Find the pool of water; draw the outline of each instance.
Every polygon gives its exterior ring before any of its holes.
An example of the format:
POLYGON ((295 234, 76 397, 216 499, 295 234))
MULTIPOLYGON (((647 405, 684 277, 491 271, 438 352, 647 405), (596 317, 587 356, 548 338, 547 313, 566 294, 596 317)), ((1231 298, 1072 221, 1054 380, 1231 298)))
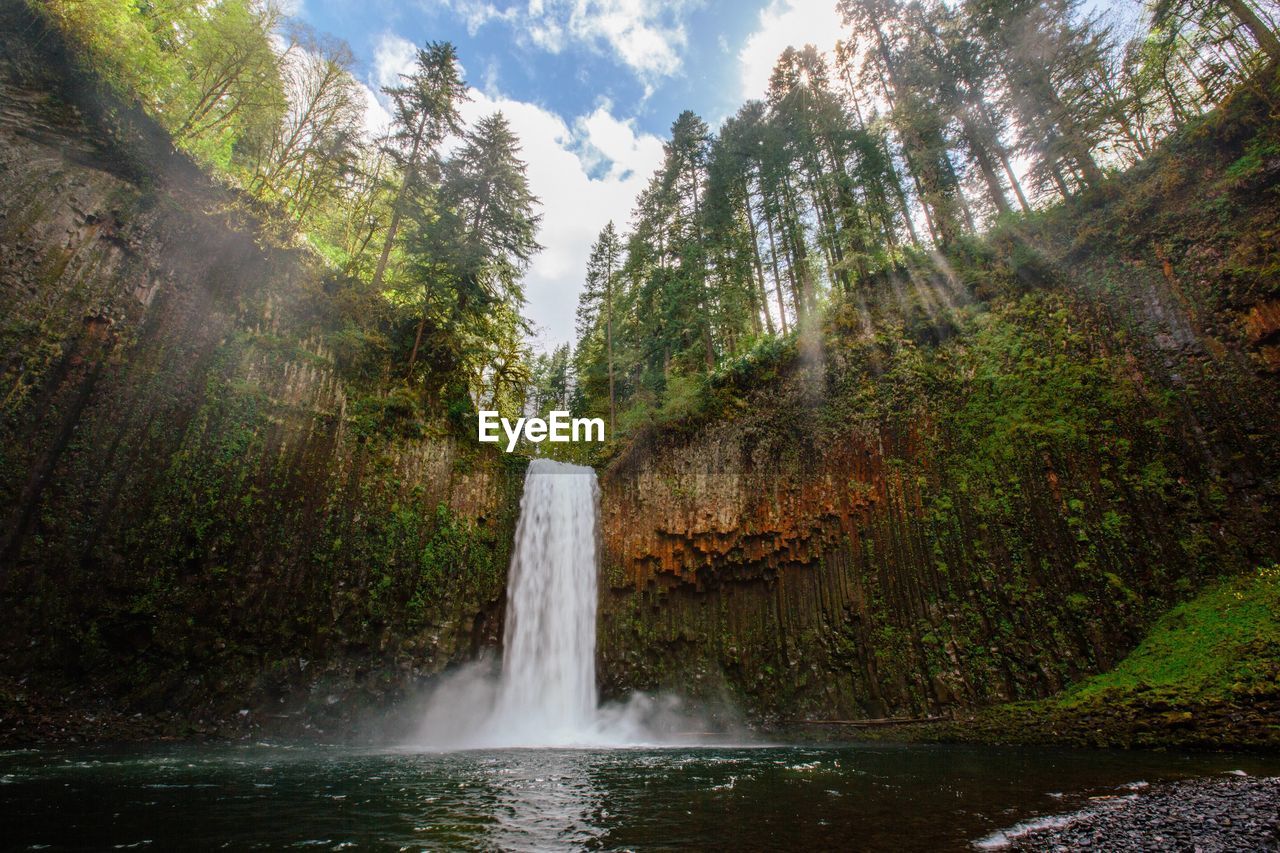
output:
POLYGON ((1071 810, 1092 796, 1125 795, 1126 785, 1243 769, 1251 773, 1280 774, 1276 759, 1230 755, 932 746, 873 745, 575 750, 504 750, 436 754, 354 748, 256 744, 252 745, 177 745, 127 749, 23 750, 0 753, 0 847, 12 849, 238 849, 294 847, 320 849, 667 849, 674 848, 925 850, 966 849, 975 840, 1035 815, 1071 810))

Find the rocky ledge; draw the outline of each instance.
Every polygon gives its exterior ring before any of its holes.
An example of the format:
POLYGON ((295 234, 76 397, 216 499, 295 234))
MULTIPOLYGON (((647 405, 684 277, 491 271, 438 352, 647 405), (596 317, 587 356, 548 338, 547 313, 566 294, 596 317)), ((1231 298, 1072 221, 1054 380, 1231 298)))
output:
POLYGON ((1190 780, 1149 787, 1134 785, 1132 795, 1097 800, 1095 805, 1078 812, 1034 820, 997 833, 977 843, 977 848, 1022 851, 1063 851, 1086 850, 1127 851, 1165 850, 1204 853, 1227 853, 1231 851, 1280 851, 1280 777, 1260 778, 1228 775, 1220 777, 1190 780))

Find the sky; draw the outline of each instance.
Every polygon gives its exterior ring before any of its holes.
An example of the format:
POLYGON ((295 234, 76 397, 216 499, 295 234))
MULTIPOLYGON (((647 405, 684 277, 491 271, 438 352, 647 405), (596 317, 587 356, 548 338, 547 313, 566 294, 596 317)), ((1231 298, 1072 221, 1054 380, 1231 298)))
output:
POLYGON ((714 129, 747 99, 763 97, 774 61, 786 46, 812 43, 825 51, 831 49, 841 29, 833 0, 292 0, 293 14, 321 32, 347 40, 358 59, 357 77, 368 87, 367 125, 375 133, 390 120, 380 90, 411 65, 414 49, 428 41, 451 41, 456 47, 472 95, 462 112, 467 123, 501 110, 521 139, 532 190, 542 201, 539 241, 544 247, 526 275, 527 315, 535 327, 535 349, 544 350, 573 339, 573 319, 590 245, 608 220, 627 230, 635 197, 662 161, 662 144, 676 115, 692 108, 714 129))

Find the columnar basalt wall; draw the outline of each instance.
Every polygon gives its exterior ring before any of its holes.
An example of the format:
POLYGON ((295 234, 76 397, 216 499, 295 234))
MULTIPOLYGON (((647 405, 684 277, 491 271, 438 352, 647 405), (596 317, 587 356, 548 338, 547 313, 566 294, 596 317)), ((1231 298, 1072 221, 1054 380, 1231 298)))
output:
POLYGON ((52 38, 35 51, 31 20, 5 5, 5 60, 0 88, 0 397, 0 593, 6 615, 0 630, 0 669, 25 691, 76 689, 128 710, 173 715, 171 730, 251 720, 345 714, 353 705, 392 697, 414 680, 499 642, 504 581, 522 473, 519 465, 459 443, 446 430, 396 418, 395 404, 345 378, 331 344, 333 279, 307 251, 270 248, 260 225, 234 193, 216 186, 164 144, 145 119, 116 104, 109 128, 96 93, 75 91, 52 38))
POLYGON ((640 437, 602 473, 605 571, 598 661, 607 692, 650 687, 728 696, 756 717, 838 719, 941 713, 1000 700, 1045 696, 1122 658, 1153 618, 1212 578, 1274 563, 1280 553, 1276 519, 1278 418, 1273 323, 1278 289, 1276 164, 1260 166, 1243 178, 1231 165, 1277 131, 1262 106, 1238 103, 1101 194, 1043 218, 861 286, 784 366, 735 386, 715 387, 700 421, 640 437))

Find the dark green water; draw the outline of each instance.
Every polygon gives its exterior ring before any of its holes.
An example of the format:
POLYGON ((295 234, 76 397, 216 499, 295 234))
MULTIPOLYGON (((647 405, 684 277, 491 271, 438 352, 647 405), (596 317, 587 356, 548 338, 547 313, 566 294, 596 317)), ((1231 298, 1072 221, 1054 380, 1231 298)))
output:
POLYGON ((418 849, 779 849, 934 850, 963 849, 976 839, 1035 815, 1071 810, 1092 795, 1125 793, 1119 786, 1241 769, 1254 773, 1280 773, 1277 761, 1242 756, 881 745, 803 747, 587 750, 517 750, 436 754, 259 744, 0 753, 0 847, 16 849, 207 849, 211 848, 418 849))

